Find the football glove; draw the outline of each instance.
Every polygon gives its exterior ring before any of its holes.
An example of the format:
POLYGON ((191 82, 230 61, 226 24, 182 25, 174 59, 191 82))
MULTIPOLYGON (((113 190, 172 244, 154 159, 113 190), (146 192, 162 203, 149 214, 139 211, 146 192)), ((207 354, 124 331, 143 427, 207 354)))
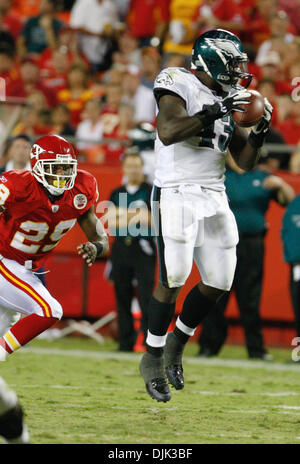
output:
POLYGON ((263 115, 259 122, 253 127, 250 133, 249 138, 249 142, 254 148, 259 148, 263 145, 264 139, 269 131, 269 128, 273 112, 273 108, 267 98, 264 98, 265 106, 263 115))
POLYGON ((194 115, 201 121, 204 127, 206 127, 213 123, 216 120, 221 118, 234 111, 245 112, 245 109, 241 108, 240 105, 245 105, 250 104, 250 99, 251 95, 248 91, 244 90, 240 90, 233 94, 224 98, 223 100, 215 102, 213 105, 206 107, 206 109, 199 112, 194 115))
POLYGON ((251 93, 245 90, 240 90, 238 91, 232 95, 226 97, 220 102, 221 106, 220 111, 222 115, 221 117, 226 115, 234 111, 240 112, 244 112, 247 111, 239 106, 241 105, 245 105, 250 104, 250 102, 249 98, 251 97, 251 93))

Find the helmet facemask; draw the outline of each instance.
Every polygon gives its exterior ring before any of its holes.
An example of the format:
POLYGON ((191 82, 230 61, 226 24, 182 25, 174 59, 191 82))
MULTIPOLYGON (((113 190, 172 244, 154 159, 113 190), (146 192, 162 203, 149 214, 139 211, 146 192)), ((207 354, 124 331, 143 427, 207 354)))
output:
POLYGON ((34 177, 53 195, 58 196, 71 189, 74 187, 75 180, 77 173, 77 161, 69 155, 63 155, 57 154, 55 159, 39 159, 35 164, 32 170, 34 177), (57 174, 57 170, 63 170, 63 174, 57 174))
POLYGON ((228 74, 230 77, 229 85, 234 87, 238 84, 239 80, 246 80, 245 86, 244 84, 243 87, 248 88, 252 80, 252 75, 248 72, 248 68, 247 63, 248 63, 248 59, 247 55, 243 52, 242 56, 233 58, 227 63, 228 74))

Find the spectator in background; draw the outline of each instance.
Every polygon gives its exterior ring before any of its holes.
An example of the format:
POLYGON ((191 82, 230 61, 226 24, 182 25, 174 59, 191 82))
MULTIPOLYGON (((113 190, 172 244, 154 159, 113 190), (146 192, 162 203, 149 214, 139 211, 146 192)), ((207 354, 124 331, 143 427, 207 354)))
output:
MULTIPOLYGON (((277 122, 276 128, 280 131, 284 138, 286 143, 290 145, 297 145, 300 141, 300 106, 299 102, 293 102, 292 106, 292 110, 289 117, 281 122, 277 122)), ((291 166, 292 172, 295 172, 293 168, 297 167, 293 165, 293 159, 291 156, 291 166)))
POLYGON ((80 48, 91 65, 92 72, 97 72, 105 70, 109 68, 111 64, 111 55, 115 47, 113 41, 115 29, 119 23, 118 11, 114 2, 107 0, 76 0, 71 12, 70 26, 79 33, 79 44, 80 48))
POLYGON ((63 137, 70 136, 75 136, 75 131, 74 127, 70 123, 70 109, 64 104, 62 103, 57 105, 52 111, 51 115, 52 129, 52 133, 63 136, 63 137))
POLYGON ((28 1, 20 0, 13 0, 12 8, 12 12, 22 18, 27 18, 38 15, 40 7, 41 0, 32 0, 28 1))
POLYGON ((300 36, 300 0, 279 0, 278 9, 283 10, 287 13, 289 17, 291 22, 295 28, 298 36, 299 34, 300 36))
POLYGON ((22 57, 29 53, 38 55, 48 47, 55 48, 57 44, 57 39, 59 31, 63 23, 55 17, 56 11, 56 0, 40 0, 39 16, 30 17, 25 24, 18 41, 19 55, 22 57))
POLYGON ((293 101, 290 93, 284 93, 280 95, 279 94, 276 98, 277 106, 277 124, 281 123, 293 116, 293 101))
POLYGON ((138 153, 129 151, 122 160, 123 172, 127 183, 112 191, 110 198, 112 204, 108 209, 108 222, 111 232, 115 234, 115 240, 112 246, 111 260, 112 264, 112 275, 117 303, 119 330, 119 351, 133 351, 137 336, 134 326, 131 310, 131 303, 134 296, 133 279, 137 279, 137 290, 139 303, 142 311, 142 317, 141 326, 145 336, 147 332, 147 311, 154 284, 155 264, 155 246, 151 231, 151 224, 150 201, 152 186, 144 181, 142 160, 138 153))
POLYGON ((6 94, 9 98, 14 93, 14 89, 16 85, 20 80, 20 76, 19 72, 16 68, 14 58, 14 53, 10 46, 0 43, 0 73, 1 77, 5 79, 6 87, 6 94))
POLYGON ((270 23, 271 18, 276 14, 277 10, 277 0, 259 0, 256 4, 256 6, 252 12, 246 29, 244 32, 244 40, 253 44, 256 49, 265 41, 270 39, 271 36, 270 23))
MULTIPOLYGON (((235 291, 242 323, 245 333, 247 351, 249 357, 267 360, 272 359, 265 349, 262 332, 262 326, 259 309, 263 279, 264 253, 264 243, 267 227, 265 216, 271 200, 274 200, 284 207, 294 199, 294 193, 293 188, 280 178, 269 173, 258 166, 253 170, 245 172, 238 168, 234 162, 230 159, 228 168, 226 172, 226 190, 232 210, 236 218, 239 234, 239 242, 237 246, 237 265, 232 289, 235 291)), ((203 322, 203 326, 199 341, 201 349, 199 354, 203 356, 217 355, 226 339, 227 333, 227 322, 224 315, 230 295, 229 291, 219 301, 203 322)))
POLYGON ((299 193, 288 206, 284 214, 282 224, 281 237, 283 242, 284 256, 285 262, 289 264, 290 270, 290 293, 295 319, 295 325, 297 336, 300 337, 300 217, 299 213, 300 209, 300 196, 299 193))
POLYGON ((281 65, 286 78, 290 77, 289 73, 292 66, 299 63, 300 59, 300 37, 295 37, 293 41, 289 44, 286 44, 285 48, 285 52, 281 58, 281 65))
POLYGON ((8 144, 5 150, 4 157, 6 161, 5 165, 0 168, 0 175, 4 172, 11 170, 22 170, 26 169, 31 170, 30 160, 31 142, 31 138, 24 134, 20 134, 9 140, 8 144))
POLYGON ((102 108, 101 113, 101 117, 103 125, 103 129, 105 133, 109 133, 113 132, 119 123, 119 113, 118 115, 120 105, 122 101, 123 95, 123 89, 121 85, 117 84, 108 83, 105 90, 105 103, 102 108))
POLYGON ((239 36, 245 27, 247 18, 247 16, 244 12, 243 8, 235 0, 221 0, 217 1, 213 0, 204 0, 201 4, 196 17, 196 31, 197 35, 204 32, 203 28, 211 28, 216 27, 228 30, 239 36))
POLYGON ((161 68, 161 56, 155 47, 143 47, 142 50, 141 78, 141 84, 153 91, 154 82, 156 77, 159 73, 161 68))
POLYGON ((170 54, 178 53, 185 57, 186 65, 190 64, 191 49, 192 51, 195 35, 197 29, 193 21, 198 11, 201 1, 202 0, 191 0, 188 2, 185 0, 169 0, 169 9, 170 15, 168 33, 166 34, 166 38, 163 45, 163 53, 166 55, 165 58, 170 54))
POLYGON ((55 94, 56 94, 67 86, 67 73, 70 67, 65 53, 59 49, 53 51, 52 57, 51 64, 48 68, 43 68, 41 71, 41 77, 46 88, 48 88, 55 94))
POLYGON ((22 134, 26 134, 30 137, 47 134, 51 132, 51 126, 49 126, 43 122, 44 113, 43 111, 39 112, 39 111, 33 108, 27 108, 22 116, 21 122, 17 123, 12 132, 13 136, 22 134))
POLYGON ((290 22, 288 15, 283 11, 279 11, 271 17, 269 22, 271 35, 270 39, 263 42, 260 46, 257 53, 256 60, 257 65, 263 65, 264 58, 270 50, 274 50, 280 53, 280 51, 285 50, 286 45, 291 43, 294 39, 294 34, 288 33, 290 22))
MULTIPOLYGON (((131 0, 126 21, 132 34, 139 40, 140 47, 149 46, 157 46, 163 42, 168 27, 169 15, 169 8, 170 0, 131 0), (152 42, 154 37, 156 41, 152 42)), ((184 6, 188 6, 186 1, 184 6)))
POLYGON ((41 91, 45 95, 47 102, 50 107, 54 106, 56 102, 55 94, 48 88, 44 85, 40 78, 40 71, 38 66, 36 62, 32 59, 27 57, 22 62, 20 68, 20 75, 19 79, 14 82, 10 87, 10 95, 12 96, 26 98, 32 93, 37 91, 41 91))
POLYGON ((141 84, 141 79, 139 71, 136 69, 129 69, 127 73, 124 75, 123 82, 123 86, 124 96, 123 101, 128 102, 134 105, 135 109, 135 120, 136 124, 143 122, 148 122, 152 123, 155 119, 156 111, 156 105, 152 90, 145 86, 141 84))
POLYGON ((36 109, 38 111, 45 111, 49 109, 45 95, 40 91, 36 90, 29 94, 29 95, 26 99, 26 104, 28 107, 36 109))
POLYGON ((16 41, 20 34, 23 26, 20 17, 11 11, 12 5, 12 0, 0 0, 0 16, 2 24, 2 30, 7 32, 11 34, 15 41, 16 41))
POLYGON ((64 89, 60 90, 57 95, 57 100, 61 103, 65 103, 69 109, 71 114, 71 124, 76 128, 80 120, 80 115, 85 105, 85 103, 93 97, 92 91, 87 87, 88 85, 89 76, 86 68, 80 65, 73 65, 70 69, 68 73, 67 78, 68 86, 64 89))
POLYGON ((119 122, 112 132, 103 132, 103 138, 109 138, 116 139, 115 141, 105 144, 103 147, 105 154, 105 162, 109 164, 120 164, 121 158, 125 150, 131 143, 129 135, 130 130, 135 126, 134 118, 135 114, 135 110, 134 106, 128 103, 121 103, 118 113, 119 118, 119 122))
POLYGON ((284 72, 281 67, 281 59, 279 53, 275 51, 270 51, 264 56, 262 60, 261 71, 261 79, 269 79, 273 81, 274 85, 275 94, 279 95, 282 93, 291 93, 291 83, 285 80, 284 72))
POLYGON ((134 65, 140 68, 141 66, 141 48, 137 45, 139 45, 138 40, 130 30, 126 30, 118 39, 118 50, 113 53, 113 63, 124 66, 125 67, 129 65, 134 65))
POLYGON ((94 149, 90 155, 88 152, 89 150, 94 148, 95 144, 99 144, 102 139, 103 133, 103 124, 100 115, 101 108, 102 104, 101 100, 97 99, 93 99, 86 102, 83 112, 81 114, 82 122, 79 123, 77 128, 76 135, 77 142, 76 143, 78 150, 85 153, 87 161, 97 162, 98 163, 103 161, 103 155, 101 150, 95 157, 94 149), (94 158, 92 160, 92 155, 93 154, 94 158))
POLYGON ((15 55, 16 49, 16 45, 15 40, 11 33, 7 31, 5 25, 2 20, 1 11, 0 14, 0 41, 1 47, 6 47, 10 49, 13 55, 15 55))
POLYGON ((65 57, 66 65, 69 69, 72 65, 77 64, 88 67, 88 62, 78 48, 78 35, 73 30, 73 29, 66 25, 64 25, 60 28, 57 42, 57 46, 55 49, 48 47, 41 53, 38 59, 38 62, 41 69, 52 70, 53 66, 53 59, 55 51, 57 50, 62 53, 65 57))

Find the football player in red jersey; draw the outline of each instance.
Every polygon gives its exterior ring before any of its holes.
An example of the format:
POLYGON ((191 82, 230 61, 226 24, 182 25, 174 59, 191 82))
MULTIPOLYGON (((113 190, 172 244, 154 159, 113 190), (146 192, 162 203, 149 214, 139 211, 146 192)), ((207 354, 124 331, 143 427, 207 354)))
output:
POLYGON ((77 162, 72 145, 63 138, 56 135, 40 137, 31 148, 31 171, 9 171, 0 177, 0 327, 12 327, 8 331, 0 333, 0 361, 5 360, 8 355, 50 327, 62 317, 62 308, 58 301, 53 298, 37 277, 36 272, 43 264, 48 254, 58 243, 61 238, 78 222, 89 241, 78 246, 78 252, 90 267, 97 257, 104 255, 108 250, 108 239, 103 227, 94 212, 94 204, 98 198, 97 182, 90 173, 77 169, 77 162), (16 311, 26 316, 11 326, 16 311))

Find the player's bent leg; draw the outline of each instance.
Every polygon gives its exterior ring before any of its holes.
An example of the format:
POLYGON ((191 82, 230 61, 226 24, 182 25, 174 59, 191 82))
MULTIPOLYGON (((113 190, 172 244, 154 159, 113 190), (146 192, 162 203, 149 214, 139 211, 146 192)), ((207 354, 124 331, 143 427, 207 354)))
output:
POLYGON ((0 305, 0 337, 2 337, 9 329, 11 327, 20 319, 21 315, 22 314, 12 310, 0 305))
POLYGON ((62 317, 62 307, 50 294, 40 281, 32 272, 28 271, 22 266, 10 260, 2 260, 0 264, 0 300, 2 304, 5 304, 6 308, 15 311, 25 314, 26 316, 14 324, 0 339, 0 361, 4 361, 7 356, 50 327, 62 317))

